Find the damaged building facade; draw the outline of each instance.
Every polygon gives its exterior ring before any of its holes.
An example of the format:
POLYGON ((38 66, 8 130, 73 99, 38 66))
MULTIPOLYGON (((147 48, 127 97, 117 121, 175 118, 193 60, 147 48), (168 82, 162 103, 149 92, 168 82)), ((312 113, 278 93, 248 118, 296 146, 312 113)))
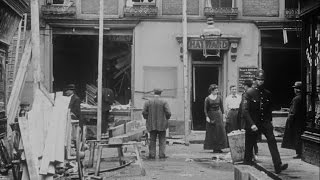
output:
MULTIPOLYGON (((184 73, 184 65, 182 57, 182 1, 174 0, 104 0, 104 15, 103 80, 105 86, 114 90, 117 101, 121 104, 131 103, 132 107, 139 109, 143 108, 143 103, 150 97, 154 88, 160 88, 164 90, 162 95, 168 102, 171 108, 172 116, 169 122, 170 133, 184 134, 184 119, 189 119, 191 130, 205 130, 205 119, 203 111, 203 102, 208 93, 209 84, 217 83, 224 98, 229 92, 230 85, 238 85, 240 93, 243 80, 252 78, 258 68, 263 68, 266 73, 266 84, 270 90, 274 92, 276 105, 275 110, 279 110, 283 107, 289 107, 293 92, 291 88, 294 81, 300 80, 300 44, 299 38, 300 26, 297 13, 298 6, 297 1, 273 0, 268 1, 256 0, 187 0, 188 28, 188 51, 187 74, 184 73), (207 39, 205 45, 207 52, 216 56, 203 57, 203 41, 200 37, 207 26, 207 17, 213 17, 215 27, 220 29, 222 35, 217 39, 207 39), (184 90, 184 78, 187 78, 187 91, 184 90), (184 99, 186 92, 188 100, 184 99)), ((61 91, 66 84, 74 83, 82 100, 87 102, 91 99, 86 92, 89 86, 96 85, 98 70, 99 0, 39 0, 41 7, 41 64, 45 87, 51 91, 61 91)), ((27 80, 22 100, 28 102, 31 96, 32 80, 31 75, 27 80)))

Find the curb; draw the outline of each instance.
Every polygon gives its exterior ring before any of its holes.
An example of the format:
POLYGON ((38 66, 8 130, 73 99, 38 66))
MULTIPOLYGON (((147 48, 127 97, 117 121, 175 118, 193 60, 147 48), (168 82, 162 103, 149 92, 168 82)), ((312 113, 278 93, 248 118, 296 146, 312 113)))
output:
MULTIPOLYGON (((204 142, 204 140, 189 140, 189 143, 192 144, 203 144, 204 142)), ((283 138, 282 140, 282 137, 276 137, 276 141, 277 143, 282 142, 283 138)), ((262 140, 258 142, 259 144, 259 142, 266 143, 267 143, 267 139, 263 138, 262 140)))

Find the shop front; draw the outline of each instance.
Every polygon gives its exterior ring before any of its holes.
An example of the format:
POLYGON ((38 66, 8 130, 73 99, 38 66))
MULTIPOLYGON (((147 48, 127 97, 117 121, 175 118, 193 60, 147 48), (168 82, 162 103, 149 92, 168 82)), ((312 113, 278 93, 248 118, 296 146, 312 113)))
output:
POLYGON ((303 146, 303 152, 302 159, 305 161, 315 165, 320 166, 320 98, 320 49, 319 51, 320 43, 320 2, 312 1, 305 1, 301 3, 301 12, 300 17, 303 23, 302 38, 302 52, 301 58, 302 68, 303 84, 305 84, 303 94, 304 92, 304 106, 306 115, 305 122, 305 130, 302 136, 303 146))

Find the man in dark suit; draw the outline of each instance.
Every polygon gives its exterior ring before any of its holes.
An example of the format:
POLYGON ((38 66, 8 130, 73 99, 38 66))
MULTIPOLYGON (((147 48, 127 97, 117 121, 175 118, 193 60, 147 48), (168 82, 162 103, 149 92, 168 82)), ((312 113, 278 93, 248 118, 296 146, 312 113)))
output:
POLYGON ((245 153, 244 162, 247 164, 253 164, 253 147, 256 142, 257 137, 259 133, 263 133, 267 139, 268 146, 271 154, 275 170, 277 174, 284 170, 288 168, 288 164, 282 164, 280 156, 278 149, 276 140, 273 133, 272 117, 272 113, 271 92, 265 89, 264 84, 264 73, 262 69, 257 72, 256 80, 257 86, 253 88, 249 88, 245 93, 243 97, 244 98, 242 106, 242 115, 246 122, 246 128, 245 141, 245 153))
POLYGON ((71 96, 71 101, 70 99, 69 107, 71 115, 71 119, 75 120, 79 120, 79 125, 81 128, 82 130, 83 126, 83 123, 81 119, 81 111, 80 107, 81 101, 79 97, 75 94, 75 85, 73 84, 68 84, 65 88, 64 94, 66 95, 64 96, 71 96))
POLYGON ((303 134, 304 120, 303 113, 302 98, 301 93, 302 83, 301 81, 297 81, 292 87, 294 88, 295 96, 292 100, 291 103, 289 114, 286 123, 285 130, 282 144, 282 148, 293 149, 297 150, 296 151, 296 156, 293 158, 297 159, 301 158, 302 152, 302 146, 301 135, 303 134))
POLYGON ((145 120, 146 118, 146 124, 147 130, 150 134, 149 156, 150 159, 155 159, 156 153, 156 141, 158 135, 159 141, 159 158, 161 159, 166 158, 165 152, 166 140, 166 130, 168 127, 168 119, 170 119, 171 115, 171 114, 168 103, 164 100, 160 98, 160 97, 162 90, 160 89, 154 89, 154 97, 146 102, 145 103, 143 108, 143 112, 142 113, 145 120))

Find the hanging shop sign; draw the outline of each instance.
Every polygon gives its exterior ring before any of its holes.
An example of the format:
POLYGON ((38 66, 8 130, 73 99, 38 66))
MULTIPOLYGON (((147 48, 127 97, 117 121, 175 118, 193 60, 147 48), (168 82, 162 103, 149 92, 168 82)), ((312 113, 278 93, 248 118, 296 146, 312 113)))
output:
MULTIPOLYGON (((216 49, 224 50, 228 50, 229 48, 229 43, 228 39, 216 38, 214 39, 206 39, 206 49, 209 50, 218 50, 216 49)), ((193 38, 188 40, 188 49, 191 50, 202 50, 203 48, 204 43, 202 42, 205 41, 201 39, 197 39, 193 38)))

